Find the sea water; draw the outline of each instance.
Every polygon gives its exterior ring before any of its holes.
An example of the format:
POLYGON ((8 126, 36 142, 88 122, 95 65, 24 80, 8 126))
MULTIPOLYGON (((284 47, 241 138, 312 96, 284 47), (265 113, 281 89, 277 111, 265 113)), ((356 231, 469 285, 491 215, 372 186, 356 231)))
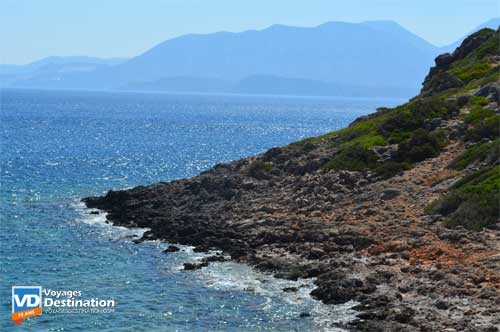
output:
POLYGON ((255 271, 247 266, 230 262, 213 264, 201 270, 191 272, 181 271, 182 263, 200 259, 201 255, 184 246, 180 252, 167 254, 161 251, 169 244, 158 242, 132 243, 143 230, 131 230, 106 224, 104 216, 92 214, 79 202, 82 197, 102 194, 111 189, 117 189, 193 176, 215 164, 263 152, 268 148, 345 127, 358 116, 372 112, 379 106, 394 105, 400 101, 390 99, 300 98, 260 96, 155 94, 136 93, 16 90, 0 90, 0 331, 336 331, 332 323, 353 319, 350 305, 326 306, 308 296, 313 287, 312 280, 286 281, 255 271), (38 285, 46 289, 80 291, 83 298, 114 299, 117 304, 114 312, 93 314, 83 313, 51 313, 45 307, 43 315, 26 320, 19 327, 11 321, 11 288, 15 285, 38 285), (297 287, 298 292, 283 292, 284 287, 297 287))

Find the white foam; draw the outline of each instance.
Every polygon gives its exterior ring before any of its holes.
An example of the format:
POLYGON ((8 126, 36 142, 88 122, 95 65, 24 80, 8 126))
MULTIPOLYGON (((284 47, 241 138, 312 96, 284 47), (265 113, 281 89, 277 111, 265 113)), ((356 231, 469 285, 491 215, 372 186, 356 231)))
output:
POLYGON ((247 265, 241 264, 234 262, 213 262, 207 267, 194 272, 198 277, 202 278, 207 287, 212 287, 221 290, 240 290, 252 292, 264 297, 267 300, 261 305, 261 309, 265 310, 269 310, 273 308, 274 303, 273 299, 278 298, 283 299, 289 304, 299 306, 308 310, 318 330, 323 331, 339 332, 344 330, 332 326, 333 323, 346 323, 355 319, 355 311, 351 308, 357 304, 354 300, 341 305, 326 305, 312 298, 310 292, 315 288, 314 279, 300 279, 296 281, 276 278, 269 274, 258 271, 247 265), (284 288, 297 288, 297 292, 283 292, 284 288))
POLYGON ((101 210, 93 208, 87 208, 83 202, 76 202, 72 205, 79 213, 81 217, 78 221, 100 228, 101 234, 105 235, 114 241, 130 241, 141 238, 146 231, 151 230, 148 228, 129 228, 121 226, 114 226, 106 220, 107 213, 101 210))

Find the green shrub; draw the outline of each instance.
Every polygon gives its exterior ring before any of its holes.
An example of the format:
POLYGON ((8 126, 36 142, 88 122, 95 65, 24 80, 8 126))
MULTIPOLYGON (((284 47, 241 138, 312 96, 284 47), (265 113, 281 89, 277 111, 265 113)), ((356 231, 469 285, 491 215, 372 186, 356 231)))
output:
POLYGON ((459 66, 449 71, 452 74, 456 76, 466 83, 474 79, 480 78, 486 76, 492 69, 491 62, 487 59, 480 61, 474 61, 469 64, 459 66))
POLYGON ((331 169, 336 170, 340 170, 363 171, 375 168, 377 161, 377 157, 375 153, 359 144, 353 145, 338 152, 336 156, 325 164, 323 168, 329 170, 331 169))
POLYGON ((499 137, 500 133, 500 116, 492 115, 492 116, 485 118, 481 120, 477 120, 475 123, 471 124, 467 130, 465 135, 465 139, 471 141, 479 141, 483 139, 495 139, 499 137))
POLYGON ((308 153, 314 150, 317 147, 311 142, 305 142, 302 146, 302 150, 304 153, 308 153))
POLYGON ((376 146, 382 146, 387 145, 387 142, 383 136, 379 135, 375 134, 369 134, 363 135, 355 139, 346 144, 353 146, 351 145, 360 145, 365 148, 370 148, 376 146))
POLYGON ((252 161, 249 166, 247 172, 249 176, 259 179, 262 179, 266 177, 266 172, 272 169, 274 163, 270 162, 265 162, 259 159, 256 160, 252 161))
POLYGON ((385 120, 381 122, 377 129, 378 133, 387 139, 390 144, 400 143, 408 140, 412 134, 413 131, 423 127, 425 123, 431 119, 446 119, 458 111, 458 107, 456 103, 446 102, 437 97, 414 101, 397 108, 385 120))
POLYGON ((491 226, 499 221, 500 201, 500 166, 486 167, 467 176, 459 181, 451 188, 451 192, 444 197, 428 206, 427 213, 439 213, 447 217, 445 225, 449 227, 463 226, 463 227, 474 230, 480 230, 484 227, 491 226))
POLYGON ((391 177, 405 170, 407 170, 411 168, 411 164, 410 164, 406 162, 397 162, 390 161, 382 163, 381 163, 377 166, 374 168, 374 172, 380 177, 383 179, 386 179, 391 177))
POLYGON ((492 167, 485 167, 465 177, 453 185, 452 189, 457 189, 463 192, 468 193, 473 193, 486 194, 496 192, 500 192, 500 166, 494 166, 492 167))
POLYGON ((500 147, 500 139, 496 139, 495 141, 489 142, 480 143, 473 146, 464 151, 462 154, 457 157, 450 163, 449 167, 455 169, 463 169, 465 168, 474 162, 484 162, 488 164, 488 165, 492 165, 498 162, 500 147))
POLYGON ((479 46, 473 53, 474 58, 479 58, 484 57, 490 55, 498 55, 499 42, 498 41, 500 37, 499 31, 497 29, 496 34, 494 34, 487 40, 480 45, 479 46))
POLYGON ((471 105, 473 105, 484 106, 488 104, 486 97, 482 96, 471 96, 469 101, 471 105))
POLYGON ((412 163, 421 161, 427 158, 434 157, 438 155, 447 142, 447 135, 445 130, 438 130, 430 132, 423 129, 418 129, 413 132, 408 140, 400 144, 399 151, 399 160, 412 163))
POLYGON ((498 222, 500 208, 499 203, 500 198, 499 195, 461 194, 455 200, 461 201, 459 205, 456 209, 445 222, 444 225, 451 228, 461 226, 471 230, 479 231, 484 228, 492 225, 498 222))
POLYGON ((466 115, 465 120, 468 123, 476 123, 480 122, 480 121, 490 117, 495 116, 494 112, 488 109, 482 108, 481 106, 475 105, 477 106, 474 106, 470 113, 466 115))

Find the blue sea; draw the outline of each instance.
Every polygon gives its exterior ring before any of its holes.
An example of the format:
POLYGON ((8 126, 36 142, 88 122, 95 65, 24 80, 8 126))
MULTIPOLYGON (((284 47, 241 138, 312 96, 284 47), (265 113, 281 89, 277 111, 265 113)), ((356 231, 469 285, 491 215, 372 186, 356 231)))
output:
POLYGON ((288 281, 280 280, 235 263, 215 263, 204 269, 192 272, 181 271, 182 264, 202 257, 189 247, 182 247, 182 252, 167 254, 162 252, 168 243, 154 242, 135 244, 130 240, 144 230, 129 230, 105 224, 103 215, 90 214, 79 201, 83 197, 102 194, 111 189, 117 189, 193 176, 215 164, 263 152, 269 148, 344 127, 357 117, 374 111, 376 107, 398 104, 401 100, 381 99, 304 98, 224 95, 190 95, 73 91, 0 90, 0 331, 337 331, 331 323, 353 319, 348 305, 325 306, 307 296, 313 286, 310 280, 288 281), (51 313, 46 307, 43 314, 16 325, 11 321, 11 288, 15 285, 40 285, 43 289, 79 291, 82 298, 114 299, 117 304, 112 313, 51 313), (298 286, 299 292, 282 292, 283 287, 298 286))

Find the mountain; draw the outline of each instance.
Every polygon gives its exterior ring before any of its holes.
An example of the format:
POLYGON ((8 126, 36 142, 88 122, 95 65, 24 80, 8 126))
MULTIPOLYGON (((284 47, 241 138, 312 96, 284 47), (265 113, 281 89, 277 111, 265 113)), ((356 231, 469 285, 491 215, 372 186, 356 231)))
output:
POLYGON ((457 48, 458 47, 459 47, 463 40, 467 38, 467 36, 468 36, 482 29, 487 28, 493 29, 496 30, 500 25, 500 17, 496 17, 489 20, 481 24, 467 34, 463 36, 456 41, 448 45, 441 47, 440 50, 442 52, 451 52, 457 48))
POLYGON ((370 80, 382 81, 382 76, 393 84, 415 85, 413 81, 392 68, 396 66, 410 76, 415 74, 422 75, 436 54, 435 47, 405 30, 395 23, 382 21, 356 24, 336 22, 326 23, 313 28, 303 28, 275 25, 260 31, 248 31, 240 33, 221 32, 207 35, 188 35, 173 39, 160 44, 143 54, 115 68, 115 73, 122 77, 133 77, 137 80, 152 80, 170 76, 194 76, 209 77, 230 80, 239 80, 245 77, 260 74, 295 78, 341 82, 348 84, 357 84, 370 80))
MULTIPOLYGON (((154 88, 154 82, 169 80, 174 83, 175 78, 198 78, 205 81, 210 80, 228 81, 235 84, 244 79, 258 75, 278 77, 285 79, 295 79, 319 81, 350 86, 367 86, 379 89, 399 87, 415 92, 419 90, 418 78, 423 76, 438 52, 437 48, 392 21, 371 21, 359 23, 330 22, 311 28, 275 25, 262 30, 251 30, 238 33, 222 32, 202 35, 196 34, 186 35, 163 42, 144 53, 125 62, 113 66, 97 67, 93 71, 60 73, 56 76, 31 78, 17 81, 13 86, 40 86, 48 88, 86 88, 111 89, 148 82, 149 86, 154 88)), ((195 86, 204 85, 197 82, 195 86)))
POLYGON ((19 85, 23 87, 44 87, 47 81, 58 80, 66 76, 71 73, 92 72, 105 67, 119 64, 127 60, 126 58, 102 58, 83 56, 51 56, 33 62, 26 65, 14 65, 6 64, 0 65, 0 86, 19 85))

